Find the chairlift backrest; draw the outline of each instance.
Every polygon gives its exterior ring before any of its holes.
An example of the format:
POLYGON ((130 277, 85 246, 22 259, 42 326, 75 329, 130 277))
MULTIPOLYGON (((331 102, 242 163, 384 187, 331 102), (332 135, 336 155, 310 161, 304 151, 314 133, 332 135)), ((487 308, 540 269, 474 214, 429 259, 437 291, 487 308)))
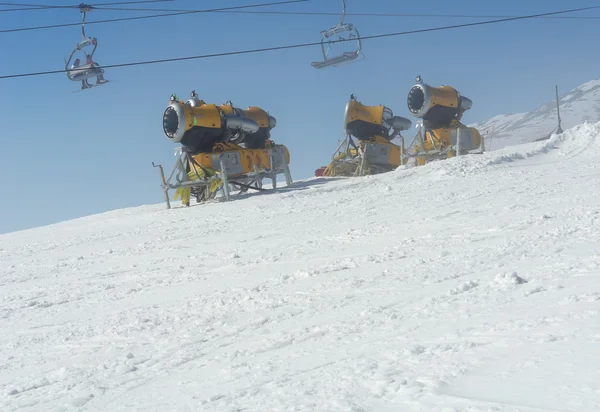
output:
POLYGON ((342 16, 340 22, 329 29, 321 31, 321 45, 323 56, 323 60, 318 62, 313 62, 312 66, 318 69, 332 66, 336 66, 353 61, 361 54, 362 44, 358 31, 354 25, 350 23, 344 23, 346 9, 345 0, 342 0, 343 7, 342 16), (340 43, 345 44, 351 41, 356 41, 356 49, 352 51, 347 51, 337 55, 331 55, 328 47, 326 51, 325 42, 329 46, 333 43, 340 43), (337 35, 339 38, 336 40, 331 40, 330 38, 337 35))

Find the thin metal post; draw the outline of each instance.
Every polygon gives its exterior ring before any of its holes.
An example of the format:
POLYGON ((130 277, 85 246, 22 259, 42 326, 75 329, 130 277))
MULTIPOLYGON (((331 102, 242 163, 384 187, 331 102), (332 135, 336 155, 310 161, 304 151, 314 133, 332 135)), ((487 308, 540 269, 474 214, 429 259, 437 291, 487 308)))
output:
POLYGON ((400 135, 401 139, 401 153, 400 158, 401 156, 401 165, 404 165, 405 153, 405 141, 404 136, 400 135))
POLYGON ((558 88, 556 84, 555 88, 556 92, 557 107, 558 123, 557 134, 559 134, 563 133, 563 130, 561 126, 561 120, 562 120, 560 116, 560 105, 558 93, 558 88))
POLYGON ((223 160, 221 156, 220 162, 221 174, 223 182, 223 189, 226 200, 229 201, 230 199, 229 186, 227 172, 227 171, 223 160))
POLYGON ((258 188, 262 188, 262 179, 260 171, 257 165, 255 163, 253 167, 254 168, 256 183, 258 188))
POLYGON ((364 176, 365 170, 365 165, 369 166, 367 159, 367 153, 369 148, 369 144, 365 144, 364 149, 364 151, 359 145, 357 149, 357 150, 361 158, 360 166, 359 167, 358 172, 358 176, 364 176))
POLYGON ((162 165, 155 165, 153 161, 152 163, 153 167, 158 167, 160 173, 162 184, 161 186, 163 189, 165 200, 167 206, 167 210, 171 208, 168 191, 168 185, 165 178, 164 171, 162 165))
POLYGON ((275 167, 273 155, 272 150, 269 150, 269 156, 271 169, 271 173, 272 185, 273 189, 275 189, 277 188, 277 184, 276 180, 277 172, 275 167))
POLYGON ((456 147, 456 155, 457 157, 460 156, 460 141, 461 133, 461 129, 460 126, 457 130, 456 147))
POLYGON ((284 174, 286 181, 286 187, 290 187, 293 183, 289 166, 286 161, 285 155, 282 150, 282 152, 280 152, 281 161, 283 166, 284 174))

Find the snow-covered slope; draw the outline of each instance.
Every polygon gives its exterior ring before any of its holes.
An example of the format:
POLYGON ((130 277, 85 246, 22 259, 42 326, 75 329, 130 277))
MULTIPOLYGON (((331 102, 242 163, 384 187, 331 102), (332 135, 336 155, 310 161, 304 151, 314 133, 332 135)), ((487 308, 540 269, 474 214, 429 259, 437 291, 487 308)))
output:
POLYGON ((277 193, 250 196, 242 200, 167 210, 160 204, 116 211, 44 227, 0 236, 0 411, 161 411, 357 411, 516 412, 564 411, 593 412, 600 410, 600 185, 600 124, 585 124, 550 140, 371 177, 340 180, 311 179, 277 193))
MULTIPOLYGON (((471 125, 476 127, 483 133, 489 133, 486 138, 489 147, 491 143, 491 150, 501 149, 507 146, 531 142, 547 136, 557 127, 558 123, 555 98, 544 105, 529 113, 522 113, 498 115, 484 122, 471 125)), ((600 122, 600 80, 592 80, 559 97, 560 103, 560 110, 563 131, 585 122, 600 122)))

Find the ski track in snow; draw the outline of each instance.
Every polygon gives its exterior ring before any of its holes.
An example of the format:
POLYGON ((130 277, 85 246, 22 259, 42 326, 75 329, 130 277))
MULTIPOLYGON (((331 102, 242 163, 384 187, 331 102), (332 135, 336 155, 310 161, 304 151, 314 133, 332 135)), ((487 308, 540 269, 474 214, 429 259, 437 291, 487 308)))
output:
POLYGON ((273 194, 250 195, 235 201, 164 210, 162 204, 119 210, 0 237, 0 411, 400 411, 481 412, 600 411, 600 161, 600 124, 583 124, 551 140, 364 178, 310 180, 273 194))

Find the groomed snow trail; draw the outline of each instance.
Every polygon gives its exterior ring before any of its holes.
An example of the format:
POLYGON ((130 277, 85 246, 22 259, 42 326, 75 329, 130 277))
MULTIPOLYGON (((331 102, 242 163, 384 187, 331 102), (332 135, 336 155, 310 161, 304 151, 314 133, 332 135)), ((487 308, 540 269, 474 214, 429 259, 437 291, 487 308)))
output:
POLYGON ((293 189, 233 201, 166 210, 162 204, 115 211, 0 237, 0 411, 344 411, 535 412, 539 411, 600 411, 600 124, 584 124, 546 141, 364 178, 298 181, 293 189))

